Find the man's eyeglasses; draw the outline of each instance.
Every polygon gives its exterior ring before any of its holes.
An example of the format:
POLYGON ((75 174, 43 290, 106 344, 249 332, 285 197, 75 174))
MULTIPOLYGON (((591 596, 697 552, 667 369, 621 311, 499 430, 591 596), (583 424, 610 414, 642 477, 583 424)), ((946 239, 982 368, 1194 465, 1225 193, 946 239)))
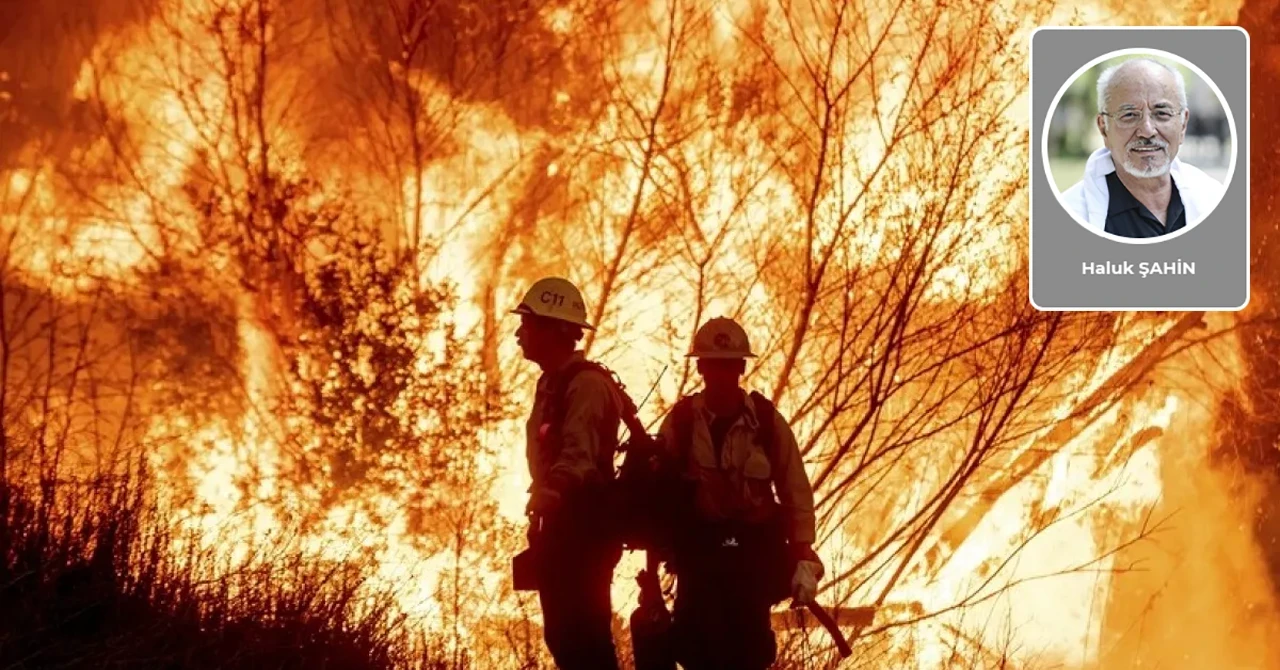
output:
MULTIPOLYGON (((1117 126, 1122 129, 1130 129, 1135 128, 1142 123, 1143 116, 1148 112, 1138 110, 1125 110, 1116 114, 1104 112, 1099 113, 1104 116, 1109 116, 1114 119, 1117 126)), ((1183 110, 1170 108, 1161 108, 1150 111, 1153 124, 1159 126, 1167 126, 1173 124, 1181 114, 1183 110)))

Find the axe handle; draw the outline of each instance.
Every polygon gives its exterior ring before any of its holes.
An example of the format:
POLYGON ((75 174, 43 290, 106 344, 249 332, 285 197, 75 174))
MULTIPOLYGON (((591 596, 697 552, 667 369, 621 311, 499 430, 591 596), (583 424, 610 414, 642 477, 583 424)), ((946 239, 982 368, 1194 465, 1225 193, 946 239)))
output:
POLYGON ((847 658, 852 655, 852 650, 849 643, 845 637, 837 624, 826 610, 819 604, 815 602, 806 605, 809 610, 819 622, 827 631, 831 635, 842 658, 847 658))

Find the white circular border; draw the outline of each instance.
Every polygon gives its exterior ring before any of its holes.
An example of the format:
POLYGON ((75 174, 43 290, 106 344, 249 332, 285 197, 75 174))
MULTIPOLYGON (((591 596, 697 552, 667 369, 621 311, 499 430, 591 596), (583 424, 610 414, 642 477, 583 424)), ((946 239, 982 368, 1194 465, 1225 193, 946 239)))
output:
POLYGON ((1227 117, 1231 139, 1231 156, 1224 184, 1224 196, 1231 182, 1237 162, 1238 143, 1234 118, 1229 104, 1219 88, 1199 67, 1182 57, 1163 50, 1148 48, 1128 48, 1110 52, 1097 57, 1075 71, 1059 89, 1048 110, 1042 131, 1041 148, 1044 173, 1059 204, 1069 216, 1089 232, 1104 238, 1127 244, 1154 244, 1174 239, 1189 232, 1209 218, 1213 209, 1199 221, 1171 234, 1148 238, 1132 238, 1115 235, 1095 229, 1079 217, 1064 203, 1062 194, 1052 176, 1048 148, 1049 131, 1053 115, 1062 97, 1071 84, 1082 74, 1103 61, 1127 55, 1154 55, 1175 61, 1189 68, 1208 84, 1217 97, 1227 117))

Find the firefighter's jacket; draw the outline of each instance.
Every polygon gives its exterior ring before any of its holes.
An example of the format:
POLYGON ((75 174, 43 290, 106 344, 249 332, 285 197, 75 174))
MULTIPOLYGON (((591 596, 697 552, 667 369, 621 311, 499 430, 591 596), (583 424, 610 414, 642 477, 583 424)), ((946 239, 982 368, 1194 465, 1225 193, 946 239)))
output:
MULTIPOLYGON (((744 520, 749 521, 764 518, 772 504, 780 505, 789 540, 798 543, 812 543, 815 538, 814 496, 794 434, 785 419, 775 411, 773 442, 776 462, 772 463, 755 436, 760 427, 754 404, 743 390, 743 410, 725 434, 718 461, 710 427, 714 416, 708 409, 702 393, 691 396, 693 423, 688 453, 683 455, 685 473, 696 483, 695 506, 699 517, 707 521, 744 520)), ((675 451, 680 449, 672 413, 668 415, 661 428, 664 444, 675 451)))
POLYGON ((544 372, 538 381, 534 403, 526 425, 526 456, 534 487, 547 486, 564 494, 606 481, 612 476, 614 454, 617 450, 621 403, 613 384, 599 371, 592 369, 579 370, 568 384, 563 400, 565 404, 564 419, 559 431, 560 443, 558 447, 552 443, 549 412, 556 379, 576 363, 584 360, 582 352, 576 352, 556 370, 544 372))

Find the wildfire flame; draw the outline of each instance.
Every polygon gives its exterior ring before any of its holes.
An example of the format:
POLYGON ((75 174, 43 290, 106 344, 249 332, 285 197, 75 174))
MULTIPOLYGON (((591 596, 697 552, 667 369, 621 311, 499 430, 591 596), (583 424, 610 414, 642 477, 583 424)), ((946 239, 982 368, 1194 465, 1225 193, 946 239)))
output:
MULTIPOLYGON (((838 312, 918 290, 903 308, 971 320, 1003 311, 1022 267, 1020 146, 1018 89, 1028 25, 1019 2, 975 3, 973 14, 933 8, 899 19, 902 5, 866 2, 833 9, 822 3, 651 3, 613 15, 588 3, 548 3, 529 23, 560 48, 562 81, 543 93, 538 124, 491 85, 444 78, 434 53, 415 61, 434 33, 417 2, 392 3, 403 48, 352 54, 341 40, 381 39, 388 26, 322 10, 320 4, 204 1, 158 4, 139 21, 104 31, 79 68, 71 98, 109 121, 76 157, 110 178, 66 180, 60 157, 43 156, 33 140, 0 175, 6 187, 0 221, 17 271, 67 297, 159 269, 173 250, 198 250, 214 293, 230 295, 245 411, 208 418, 175 410, 154 416, 140 440, 184 435, 181 447, 147 455, 186 530, 238 567, 259 559, 258 547, 289 536, 316 561, 368 560, 374 567, 370 588, 396 591, 400 610, 427 631, 449 620, 454 647, 475 647, 530 606, 511 592, 504 559, 518 543, 526 486, 519 416, 496 415, 478 429, 473 496, 498 500, 495 528, 456 527, 443 546, 424 541, 411 480, 323 504, 320 519, 298 526, 322 495, 292 478, 291 458, 318 445, 291 432, 296 416, 270 410, 289 392, 290 346, 300 320, 289 300, 299 290, 240 257, 207 220, 242 220, 254 245, 282 220, 271 202, 290 178, 369 201, 369 211, 392 212, 389 236, 415 255, 422 287, 453 283, 458 301, 446 328, 421 343, 423 359, 443 357, 455 337, 477 354, 487 391, 527 406, 534 372, 518 358, 504 314, 529 279, 554 272, 581 279, 603 334, 586 342, 641 398, 664 370, 644 413, 650 421, 697 383, 679 354, 693 325, 719 313, 740 316, 765 354, 750 379, 791 414, 821 495, 855 469, 835 457, 845 435, 858 435, 860 406, 821 414, 849 392, 830 380, 829 358, 866 345, 836 376, 874 375, 888 340, 860 338, 838 312), (996 107, 984 119, 1013 138, 964 153, 933 125, 981 105, 996 107), (921 81, 944 88, 965 67, 994 81, 968 98, 923 99, 921 81), (968 175, 953 196, 944 169, 974 159, 995 164, 985 180, 968 175), (961 45, 965 35, 1004 34, 989 69, 975 68, 980 48, 961 45), (797 84, 823 67, 822 78, 850 86, 827 99, 797 84), (906 290, 888 275, 918 258, 923 285, 906 290), (958 60, 948 64, 927 45, 934 33, 953 41, 958 60), (310 70, 355 72, 343 84, 311 84, 310 70), (788 349, 797 322, 821 342, 788 349), (886 127, 911 109, 918 135, 886 127), (773 69, 773 84, 749 71, 762 63, 773 69), (464 616, 463 601, 488 605, 480 615, 464 616), (830 267, 848 272, 841 280, 815 280, 830 267), (326 34, 332 49, 298 36, 326 34), (572 85, 575 76, 609 90, 572 85)), ((825 503, 822 554, 838 579, 823 598, 880 609, 862 639, 869 658, 911 658, 917 667, 954 667, 969 647, 1030 667, 1117 668, 1135 659, 1168 667, 1275 667, 1275 603, 1260 594, 1240 603, 1240 589, 1271 590, 1246 524, 1248 505, 1231 499, 1228 478, 1204 468, 1215 439, 1215 403, 1246 365, 1230 335, 1143 369, 1146 359, 1198 325, 1126 315, 1098 334, 1113 343, 1099 356, 1037 390, 1038 425, 1019 425, 927 528, 885 541, 884 559, 862 565, 887 528, 915 528, 980 422, 971 415, 929 431, 930 454, 863 473, 825 503), (1180 367, 1217 370, 1191 379, 1180 367)), ((938 401, 928 393, 888 398, 875 421, 905 429, 917 403, 938 401)), ((638 558, 630 555, 616 573, 614 604, 632 603, 638 558)), ((1114 20, 1100 4, 1055 10, 1045 21, 1114 20)), ((303 244, 307 262, 338 255, 331 242, 303 244)), ((981 381, 991 370, 946 367, 939 374, 981 381)), ((1213 316, 1203 328, 1225 332, 1233 317, 1213 316)), ((332 461, 319 478, 340 477, 332 461)))

